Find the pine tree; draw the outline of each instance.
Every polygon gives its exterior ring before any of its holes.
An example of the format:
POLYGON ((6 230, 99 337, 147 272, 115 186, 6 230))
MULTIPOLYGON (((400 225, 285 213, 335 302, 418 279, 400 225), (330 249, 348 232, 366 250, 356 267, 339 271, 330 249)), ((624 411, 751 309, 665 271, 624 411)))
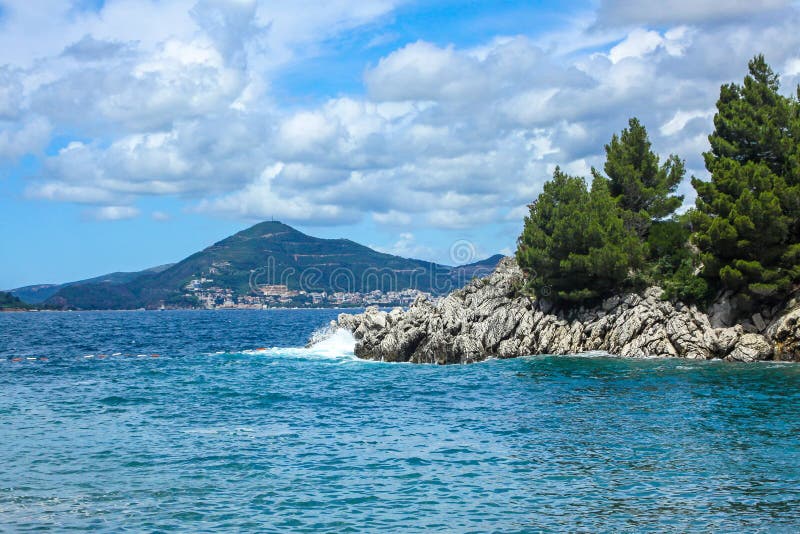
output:
MULTIPOLYGON (((685 174, 685 164, 678 156, 670 155, 663 164, 659 164, 659 156, 652 151, 651 144, 645 127, 635 118, 630 118, 628 129, 624 129, 619 136, 615 134, 609 144, 605 145, 606 159, 604 170, 610 181, 610 194, 618 200, 627 226, 632 229, 641 237, 646 237, 653 222, 669 216, 683 203, 683 196, 674 195, 685 174)), ((592 169, 594 177, 600 176, 599 172, 592 169)))
POLYGON ((602 297, 619 290, 633 268, 637 267, 642 258, 643 246, 635 234, 625 227, 615 200, 610 194, 607 179, 595 177, 591 190, 587 190, 586 181, 580 177, 569 176, 557 168, 551 181, 545 183, 543 192, 530 206, 530 215, 526 217, 523 232, 518 241, 517 260, 530 279, 530 284, 538 295, 562 302, 579 302, 602 297))
POLYGON ((715 130, 709 137, 711 150, 704 155, 707 170, 711 173, 711 182, 691 180, 697 192, 696 210, 691 215, 696 231, 692 239, 701 251, 705 276, 718 285, 741 292, 757 301, 780 299, 800 277, 800 167, 798 160, 800 137, 800 106, 798 99, 786 97, 779 93, 779 79, 762 56, 756 56, 749 64, 749 72, 742 85, 730 84, 722 86, 714 120, 715 130))
POLYGON ((707 169, 713 173, 713 168, 723 159, 731 159, 743 165, 749 162, 764 163, 776 175, 792 178, 789 185, 795 185, 800 180, 798 154, 798 115, 797 100, 781 95, 779 77, 766 62, 763 55, 758 55, 748 63, 749 74, 744 78, 744 85, 730 84, 722 85, 714 119, 715 131, 709 137, 711 150, 704 154, 707 169))

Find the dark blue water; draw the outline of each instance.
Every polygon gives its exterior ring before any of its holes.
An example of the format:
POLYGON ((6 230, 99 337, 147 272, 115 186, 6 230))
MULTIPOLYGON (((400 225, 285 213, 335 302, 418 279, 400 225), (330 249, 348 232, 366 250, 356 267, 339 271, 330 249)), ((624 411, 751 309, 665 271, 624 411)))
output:
POLYGON ((336 311, 268 311, 41 313, 0 314, 0 530, 187 531, 435 531, 464 532, 599 531, 796 532, 800 527, 800 365, 755 364, 573 357, 536 357, 445 367, 355 361, 350 340, 342 334, 313 349, 301 349, 311 332, 336 316, 336 311))

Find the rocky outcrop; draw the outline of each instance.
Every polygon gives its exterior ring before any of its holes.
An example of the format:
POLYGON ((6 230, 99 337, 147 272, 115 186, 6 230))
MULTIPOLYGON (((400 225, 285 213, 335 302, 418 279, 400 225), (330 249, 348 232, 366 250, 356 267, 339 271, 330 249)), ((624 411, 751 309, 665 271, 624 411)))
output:
POLYGON ((774 355, 776 360, 785 360, 796 361, 800 359, 800 306, 787 313, 779 317, 767 330, 767 334, 774 347, 774 355))
POLYGON ((715 327, 707 315, 694 306, 662 301, 660 288, 650 288, 642 294, 626 294, 609 298, 598 307, 564 311, 555 310, 549 302, 522 295, 523 274, 513 259, 505 258, 490 277, 474 280, 466 286, 435 303, 419 297, 408 310, 395 309, 388 313, 371 307, 360 315, 339 315, 338 325, 353 332, 356 341, 355 354, 361 358, 387 361, 442 364, 474 362, 491 357, 506 358, 536 354, 572 354, 599 351, 625 357, 678 357, 694 359, 722 359, 747 362, 774 358, 796 360, 800 350, 800 309, 780 316, 772 325, 763 324, 762 333, 747 331, 741 326, 715 327))

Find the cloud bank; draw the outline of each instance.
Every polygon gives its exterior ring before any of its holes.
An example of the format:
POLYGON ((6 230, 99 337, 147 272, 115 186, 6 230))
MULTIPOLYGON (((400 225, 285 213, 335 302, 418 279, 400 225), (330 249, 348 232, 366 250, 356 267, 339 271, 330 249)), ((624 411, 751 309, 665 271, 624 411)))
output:
MULTIPOLYGON (((21 0, 7 3, 0 45, 0 161, 9 164, 28 154, 40 158, 40 169, 28 179, 29 198, 83 204, 94 219, 109 220, 141 216, 137 203, 146 198, 163 196, 179 198, 189 210, 247 219, 274 218, 311 225, 353 224, 365 220, 390 229, 429 227, 460 231, 488 223, 516 225, 557 163, 570 172, 583 173, 602 162, 602 145, 635 114, 647 125, 657 151, 684 156, 691 172, 702 175, 702 158, 720 83, 742 79, 748 59, 760 51, 784 75, 784 88, 791 90, 800 75, 800 14, 792 4, 778 0, 728 3, 674 0, 645 8, 636 3, 606 0, 596 10, 576 14, 569 23, 545 35, 501 35, 473 47, 418 41, 400 43, 378 60, 364 64, 361 93, 340 94, 306 106, 281 102, 271 88, 288 68, 318 54, 333 39, 360 31, 373 31, 398 5, 394 0, 325 3, 232 0, 156 2, 109 0, 100 10, 79 10, 54 0, 36 8, 21 0)), ((395 244, 396 249, 418 250, 407 233, 395 244)))

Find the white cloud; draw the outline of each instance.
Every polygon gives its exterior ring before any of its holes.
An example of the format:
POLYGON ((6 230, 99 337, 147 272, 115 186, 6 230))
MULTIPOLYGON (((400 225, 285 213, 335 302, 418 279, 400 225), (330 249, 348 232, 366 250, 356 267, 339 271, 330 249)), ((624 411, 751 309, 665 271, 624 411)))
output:
POLYGON ((796 76, 800 75, 800 57, 796 57, 788 60, 787 59, 785 67, 783 70, 783 74, 787 76, 796 76))
POLYGON ((106 206, 87 211, 86 214, 94 219, 104 221, 111 221, 131 219, 137 217, 140 213, 137 208, 130 206, 106 206))
POLYGON ((42 151, 49 141, 53 127, 45 117, 31 116, 8 127, 3 127, 0 122, 0 160, 13 160, 26 154, 36 154, 42 151))
POLYGON ((168 213, 161 211, 155 211, 151 213, 151 218, 155 221, 163 222, 171 219, 171 217, 168 213))
POLYGON ((411 224, 412 220, 412 216, 410 214, 391 209, 385 212, 374 212, 372 215, 372 219, 379 224, 391 226, 406 226, 411 224))
POLYGON ((654 51, 665 42, 659 32, 636 29, 627 36, 622 42, 611 49, 609 54, 609 58, 614 64, 626 58, 640 58, 654 51))
POLYGON ((84 127, 89 126, 92 133, 108 131, 116 134, 129 132, 161 130, 171 127, 178 121, 202 117, 223 110, 245 90, 247 80, 243 73, 225 65, 219 53, 209 44, 202 40, 183 42, 171 39, 159 44, 152 53, 121 57, 109 64, 89 66, 64 60, 55 60, 50 73, 53 79, 44 79, 30 90, 30 107, 63 123, 84 127))
POLYGON ((92 62, 108 60, 117 57, 121 54, 127 52, 132 52, 132 47, 128 44, 117 41, 107 41, 97 39, 88 34, 80 40, 66 47, 62 53, 62 56, 66 56, 82 62, 92 62))
POLYGON ((12 69, 6 66, 0 67, 0 120, 14 120, 19 116, 22 104, 23 87, 19 72, 12 69))
POLYGON ((521 205, 513 208, 506 213, 504 219, 508 221, 522 221, 529 214, 529 210, 528 205, 521 205))
POLYGON ((710 119, 715 114, 715 109, 708 109, 704 110, 696 110, 688 111, 678 110, 673 117, 659 128, 660 133, 665 136, 672 136, 678 133, 692 120, 700 118, 703 119, 710 119))
POLYGON ((329 144, 337 139, 337 130, 336 125, 332 123, 320 112, 301 112, 287 118, 280 126, 278 134, 279 142, 285 152, 291 155, 313 154, 317 151, 327 151, 329 144))
POLYGON ((624 0, 602 0, 599 10, 598 19, 602 25, 674 24, 687 23, 698 23, 733 19, 762 13, 787 7, 792 3, 788 0, 661 0, 657 2, 647 2, 624 0))
POLYGON ((670 2, 670 14, 656 5, 648 16, 637 4, 622 14, 619 2, 604 2, 597 14, 579 14, 572 25, 536 39, 523 36, 497 37, 470 48, 419 41, 402 46, 364 68, 364 94, 335 96, 318 102, 282 108, 270 90, 282 67, 317 52, 332 36, 378 22, 397 5, 392 1, 353 2, 337 0, 327 3, 231 0, 162 3, 121 0, 106 3, 100 11, 66 15, 55 0, 48 19, 20 1, 12 4, 0 47, 0 101, 0 157, 11 159, 42 151, 55 132, 74 132, 78 140, 43 160, 41 171, 31 178, 27 192, 32 197, 106 207, 129 207, 148 196, 176 196, 195 210, 248 219, 272 217, 310 224, 352 223, 368 218, 385 229, 411 229, 430 226, 459 230, 502 221, 514 228, 557 164, 569 172, 587 175, 591 166, 602 166, 604 144, 635 115, 647 126, 656 149, 662 154, 677 152, 699 173, 720 83, 742 80, 748 58, 760 51, 790 75, 800 75, 798 11, 775 1, 770 6, 783 11, 743 18, 749 7, 736 3, 727 11, 707 2, 670 2), (61 29, 37 43, 22 28, 61 29), (14 38, 23 50, 2 49, 14 38))
POLYGON ((204 204, 202 209, 255 217, 272 215, 295 221, 351 221, 368 212, 381 225, 429 225, 456 230, 503 218, 505 213, 532 200, 557 163, 571 173, 587 175, 590 167, 602 163, 602 146, 614 132, 625 126, 629 116, 638 115, 650 126, 652 138, 663 153, 690 146, 696 159, 700 155, 694 130, 687 132, 689 144, 672 139, 689 124, 710 119, 709 110, 678 112, 683 106, 710 106, 716 98, 719 81, 673 76, 666 67, 684 54, 699 55, 690 32, 681 27, 661 34, 633 31, 627 43, 646 42, 615 60, 599 58, 558 66, 526 39, 498 40, 477 49, 438 48, 428 43, 416 43, 389 55, 365 76, 372 99, 340 98, 285 116, 275 129, 271 153, 283 167, 268 180, 259 177, 240 191, 204 204), (448 85, 448 80, 467 77, 476 71, 488 82, 469 86, 448 85), (419 68, 408 68, 420 50, 434 58, 419 68), (442 84, 432 83, 436 73, 444 77, 442 84))
POLYGON ((413 233, 407 232, 403 232, 398 235, 398 239, 388 247, 383 247, 379 245, 370 245, 370 248, 386 253, 408 258, 421 259, 431 261, 436 256, 436 251, 432 248, 418 243, 413 233))
POLYGON ((167 3, 156 0, 118 0, 106 2, 99 12, 87 11, 77 13, 72 10, 71 2, 60 0, 5 0, 3 30, 0 34, 0 64, 13 64, 27 69, 42 58, 56 58, 67 46, 77 42, 88 34, 97 39, 105 41, 138 42, 143 49, 147 49, 169 38, 189 38, 195 31, 196 27, 188 12, 196 0, 173 0, 167 3))
POLYGON ((408 45, 382 59, 375 68, 367 72, 366 81, 372 95, 378 100, 432 100, 465 98, 485 89, 486 77, 481 75, 478 60, 467 55, 455 51, 453 47, 441 48, 429 43, 420 41, 408 45), (415 82, 411 85, 406 84, 410 80, 415 82))
POLYGON ((27 192, 28 197, 65 202, 97 204, 118 201, 120 196, 101 187, 89 185, 74 185, 58 182, 43 182, 28 187, 27 192))
POLYGON ((273 218, 292 221, 318 222, 333 222, 354 221, 358 216, 338 205, 333 204, 315 203, 301 195, 283 196, 274 187, 274 181, 286 168, 281 162, 266 168, 258 179, 246 186, 242 190, 218 198, 201 202, 197 210, 203 212, 218 212, 248 219, 262 219, 273 218))

